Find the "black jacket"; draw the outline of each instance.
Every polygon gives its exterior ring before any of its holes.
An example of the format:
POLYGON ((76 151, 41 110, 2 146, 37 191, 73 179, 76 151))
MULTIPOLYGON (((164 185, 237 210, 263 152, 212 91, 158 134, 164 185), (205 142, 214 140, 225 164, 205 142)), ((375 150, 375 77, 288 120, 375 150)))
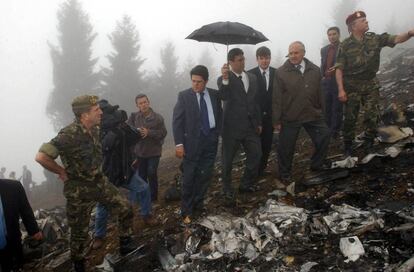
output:
POLYGON ((219 89, 219 96, 224 102, 223 112, 222 137, 232 137, 242 139, 252 131, 255 132, 262 122, 260 105, 259 103, 257 79, 255 75, 248 72, 246 72, 249 80, 249 88, 246 93, 241 80, 237 78, 233 72, 229 72, 229 84, 227 85, 222 84, 222 77, 220 76, 217 82, 219 89))
POLYGON ((103 165, 102 169, 104 173, 108 178, 110 182, 117 186, 124 185, 128 183, 134 171, 131 166, 134 158, 133 152, 133 148, 140 138, 138 131, 125 123, 122 123, 112 128, 107 128, 102 130, 103 165))
POLYGON ((258 66, 248 71, 249 72, 255 75, 256 75, 258 83, 258 99, 260 103, 261 113, 262 113, 262 117, 269 116, 271 117, 272 113, 272 101, 273 85, 276 69, 272 67, 269 67, 269 84, 267 90, 266 88, 260 68, 258 66))
MULTIPOLYGON (((194 159, 194 157, 197 153, 197 149, 199 145, 201 126, 199 105, 197 99, 196 93, 190 88, 179 93, 177 102, 174 108, 173 115, 173 132, 175 143, 176 145, 183 144, 185 149, 186 157, 189 159, 194 159)), ((215 119, 216 128, 215 132, 218 137, 221 126, 222 110, 220 97, 217 90, 208 88, 210 98, 215 119)))
POLYGON ((40 231, 34 216, 33 211, 29 203, 23 187, 20 182, 13 180, 0 179, 0 192, 6 224, 7 234, 7 244, 5 250, 9 251, 15 259, 16 258, 20 263, 22 260, 22 255, 21 236, 19 220, 21 218, 26 229, 29 235, 33 235, 40 231))

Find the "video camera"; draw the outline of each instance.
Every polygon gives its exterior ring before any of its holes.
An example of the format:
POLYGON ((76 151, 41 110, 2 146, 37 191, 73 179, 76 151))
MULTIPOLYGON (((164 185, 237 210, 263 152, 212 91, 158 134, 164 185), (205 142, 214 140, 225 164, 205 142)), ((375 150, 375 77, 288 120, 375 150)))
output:
POLYGON ((124 123, 127 121, 127 114, 124 110, 120 110, 118 105, 111 105, 107 100, 103 99, 98 102, 98 103, 103 113, 101 124, 101 128, 105 131, 106 130, 115 128, 124 123))

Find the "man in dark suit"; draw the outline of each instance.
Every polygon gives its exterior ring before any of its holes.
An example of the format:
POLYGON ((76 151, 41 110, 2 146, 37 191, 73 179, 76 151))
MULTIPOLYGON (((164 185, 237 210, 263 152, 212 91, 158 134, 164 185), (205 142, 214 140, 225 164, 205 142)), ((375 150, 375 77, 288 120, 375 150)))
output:
POLYGON ((339 101, 338 96, 338 89, 335 77, 335 70, 334 66, 336 61, 336 56, 338 48, 340 41, 340 32, 339 28, 334 26, 335 27, 330 27, 327 31, 327 33, 330 44, 326 46, 321 49, 321 62, 322 84, 322 88, 324 92, 325 96, 325 117, 327 124, 331 131, 334 138, 337 138, 341 129, 343 116, 343 107, 342 102, 339 101))
POLYGON ((260 135, 262 129, 261 124, 261 112, 258 100, 258 90, 257 79, 255 75, 244 71, 245 63, 244 54, 242 50, 238 48, 234 48, 229 51, 227 56, 231 71, 226 63, 222 68, 222 76, 218 78, 218 83, 220 95, 224 102, 222 139, 223 141, 223 156, 222 160, 223 164, 222 175, 223 188, 226 199, 233 199, 233 189, 231 183, 231 175, 233 159, 241 144, 246 152, 246 166, 239 187, 239 192, 253 192, 258 190, 254 183, 258 174, 258 168, 261 156, 260 135))
POLYGON ((221 118, 222 110, 220 101, 217 90, 206 88, 209 75, 207 68, 201 65, 197 65, 192 69, 190 73, 192 84, 192 88, 182 91, 178 95, 178 99, 173 112, 173 133, 176 146, 176 156, 183 159, 183 177, 181 211, 185 225, 191 223, 191 217, 196 213, 201 213, 204 209, 203 204, 205 195, 208 189, 213 172, 214 163, 217 152, 218 140, 221 123, 221 118))
POLYGON ((0 245, 0 271, 6 272, 11 271, 17 271, 22 267, 23 261, 23 254, 21 242, 21 236, 19 220, 21 218, 26 229, 29 235, 32 235, 35 240, 42 240, 43 236, 39 229, 31 207, 27 199, 24 188, 20 183, 13 180, 0 179, 0 236, 5 234, 6 238, 6 244, 4 248, 0 245), (6 231, 4 234, 4 227, 6 231))
POLYGON ((270 67, 271 55, 271 50, 264 46, 257 49, 256 54, 256 58, 258 66, 248 71, 249 72, 256 75, 258 82, 258 94, 262 117, 262 132, 260 136, 261 140, 262 156, 258 171, 258 176, 261 177, 271 173, 269 172, 265 172, 268 162, 268 158, 271 150, 273 135, 272 112, 272 102, 273 82, 276 70, 277 69, 270 67))

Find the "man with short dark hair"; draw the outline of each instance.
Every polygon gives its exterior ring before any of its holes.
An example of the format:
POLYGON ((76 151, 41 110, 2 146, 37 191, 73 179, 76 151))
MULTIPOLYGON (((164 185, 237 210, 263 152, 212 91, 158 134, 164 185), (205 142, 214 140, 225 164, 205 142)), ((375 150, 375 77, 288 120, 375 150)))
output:
POLYGON ((262 131, 260 135, 261 141, 262 156, 258 171, 258 176, 260 177, 271 173, 265 171, 268 164, 268 160, 272 145, 273 134, 272 113, 272 103, 273 83, 276 69, 270 66, 271 56, 271 50, 263 45, 256 50, 256 58, 258 66, 248 71, 249 72, 256 75, 258 83, 258 94, 262 117, 262 131))
POLYGON ((130 125, 138 129, 140 132, 142 139, 135 145, 135 154, 138 160, 139 166, 139 175, 150 184, 151 196, 152 201, 157 201, 158 197, 158 177, 157 173, 164 140, 167 134, 167 130, 166 130, 163 117, 154 111, 150 106, 150 102, 146 94, 142 94, 137 95, 135 100, 138 111, 131 114, 127 122, 130 125))
POLYGON ((279 174, 281 179, 287 181, 291 178, 291 169, 297 138, 302 127, 304 128, 309 135, 315 147, 314 153, 311 159, 311 170, 317 171, 325 168, 324 162, 328 151, 330 133, 323 116, 324 108, 324 100, 320 84, 321 78, 320 69, 314 64, 304 57, 306 52, 304 44, 298 40, 290 44, 289 49, 288 59, 282 66, 277 69, 276 80, 275 79, 276 90, 273 100, 273 122, 275 129, 280 131, 278 151, 279 174))
POLYGON ((357 120, 361 106, 364 113, 365 142, 364 147, 368 153, 373 144, 376 133, 377 124, 379 119, 379 84, 376 74, 379 68, 381 49, 386 46, 393 47, 397 44, 405 42, 414 36, 414 29, 409 30, 408 32, 397 35, 392 35, 385 33, 379 35, 372 32, 368 32, 369 28, 365 12, 361 11, 356 11, 347 17, 346 22, 350 35, 340 45, 337 56, 335 65, 336 71, 336 78, 338 86, 338 97, 340 101, 346 103, 344 125, 343 131, 344 137, 344 152, 346 156, 352 155, 352 142, 355 137, 355 131, 357 120))
POLYGON ((41 146, 36 156, 36 161, 50 171, 57 174, 64 183, 64 194, 67 200, 66 210, 70 232, 70 245, 71 257, 76 272, 85 271, 85 257, 88 241, 89 222, 92 210, 98 202, 102 204, 118 216, 119 225, 120 253, 126 254, 136 249, 136 245, 132 238, 132 211, 127 200, 123 197, 115 186, 110 183, 102 171, 102 149, 99 126, 101 120, 102 112, 98 104, 98 96, 83 95, 75 98, 72 103, 72 109, 76 117, 75 121, 61 130, 55 138, 41 146), (64 166, 59 165, 55 160, 59 155, 64 166))
POLYGON ((233 48, 228 53, 228 62, 230 67, 225 63, 221 69, 222 75, 218 79, 218 85, 221 98, 224 100, 223 119, 222 140, 223 138, 222 175, 223 188, 226 199, 230 200, 234 199, 231 175, 233 159, 241 144, 246 154, 246 167, 240 181, 239 192, 244 193, 254 192, 259 189, 255 183, 258 173, 258 168, 260 163, 261 153, 260 135, 262 130, 260 105, 258 99, 258 90, 257 79, 255 75, 244 71, 245 65, 245 60, 243 51, 239 48, 233 48))
POLYGON ((222 111, 220 98, 217 90, 211 89, 206 87, 209 77, 208 69, 205 66, 197 65, 190 72, 192 87, 179 93, 173 114, 173 131, 176 148, 176 156, 183 160, 183 177, 181 207, 181 211, 185 225, 191 223, 191 218, 196 215, 202 213, 204 209, 204 197, 208 189, 212 176, 214 163, 217 151, 218 140, 221 124, 221 115, 222 111))
POLYGON ((325 119, 327 124, 331 131, 333 138, 337 138, 341 129, 343 116, 342 103, 338 98, 338 90, 336 81, 335 76, 335 64, 337 51, 340 41, 340 32, 339 28, 334 26, 327 29, 327 34, 330 44, 326 46, 321 49, 321 67, 320 65, 322 76, 322 88, 324 92, 325 98, 325 119))

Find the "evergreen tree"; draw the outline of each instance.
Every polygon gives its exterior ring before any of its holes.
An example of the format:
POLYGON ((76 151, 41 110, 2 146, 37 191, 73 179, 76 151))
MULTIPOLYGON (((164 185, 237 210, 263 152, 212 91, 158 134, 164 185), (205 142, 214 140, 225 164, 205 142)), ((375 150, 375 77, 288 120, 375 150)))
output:
POLYGON ((108 37, 112 44, 114 51, 107 56, 111 68, 103 68, 102 71, 103 76, 102 81, 102 87, 103 97, 109 100, 111 104, 118 104, 123 109, 131 112, 136 110, 135 106, 134 97, 139 93, 143 92, 144 87, 143 72, 139 71, 144 61, 139 55, 140 46, 139 39, 139 34, 134 23, 129 16, 125 15, 117 24, 115 29, 108 37))
MULTIPOLYGON (((178 58, 175 52, 175 47, 172 42, 167 42, 167 44, 160 50, 161 66, 158 70, 157 74, 152 75, 149 79, 152 83, 149 87, 150 89, 150 99, 151 105, 154 109, 154 110, 162 115, 168 132, 166 141, 167 145, 172 143, 172 136, 171 129, 173 108, 177 100, 177 95, 180 90, 179 87, 182 86, 182 78, 178 72, 178 58)), ((188 78, 186 82, 188 83, 188 78)))
POLYGON ((96 93, 99 78, 97 73, 93 71, 98 58, 92 58, 92 44, 96 36, 90 23, 88 14, 83 11, 80 3, 76 0, 68 0, 61 5, 57 14, 58 20, 58 46, 49 44, 51 57, 53 66, 53 79, 54 87, 49 97, 47 108, 47 113, 56 131, 73 120, 73 114, 70 106, 72 99, 76 96, 87 93, 96 93))
POLYGON ((334 22, 333 26, 336 26, 340 28, 341 35, 342 39, 348 37, 348 29, 345 22, 348 15, 352 13, 357 10, 357 4, 358 0, 340 0, 334 7, 334 17, 333 15, 334 22))

